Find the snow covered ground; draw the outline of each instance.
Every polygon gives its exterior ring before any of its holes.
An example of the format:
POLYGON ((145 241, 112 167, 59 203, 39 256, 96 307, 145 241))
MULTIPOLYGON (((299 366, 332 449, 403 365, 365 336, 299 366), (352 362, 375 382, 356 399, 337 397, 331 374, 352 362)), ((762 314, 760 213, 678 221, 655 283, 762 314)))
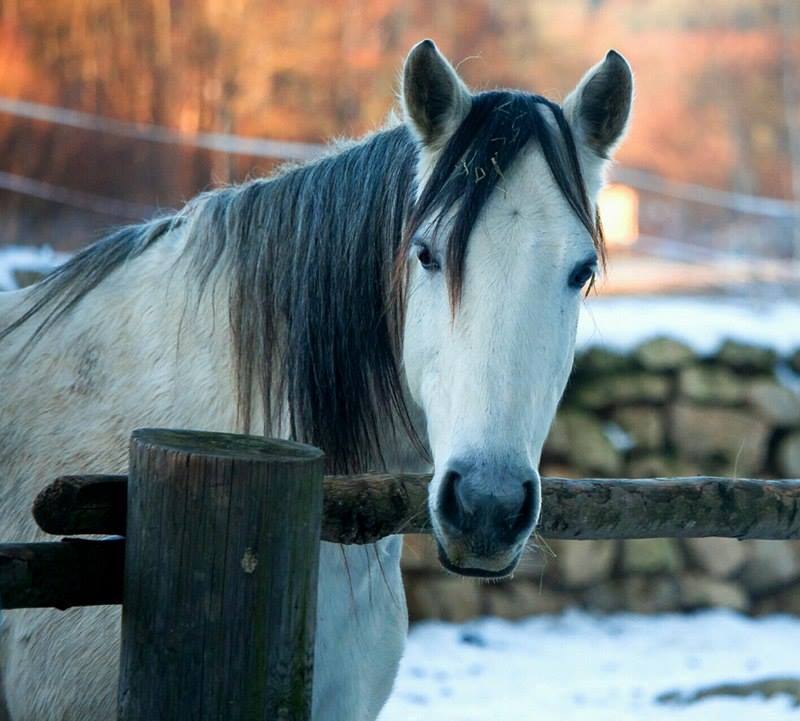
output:
POLYGON ((800 713, 787 696, 714 697, 688 705, 661 703, 656 698, 667 692, 689 693, 700 688, 727 682, 752 682, 774 677, 800 677, 800 619, 776 615, 754 620, 728 611, 717 610, 691 615, 640 616, 631 614, 596 617, 578 611, 511 622, 488 618, 463 625, 424 623, 412 628, 407 650, 393 694, 379 721, 798 721, 800 713))

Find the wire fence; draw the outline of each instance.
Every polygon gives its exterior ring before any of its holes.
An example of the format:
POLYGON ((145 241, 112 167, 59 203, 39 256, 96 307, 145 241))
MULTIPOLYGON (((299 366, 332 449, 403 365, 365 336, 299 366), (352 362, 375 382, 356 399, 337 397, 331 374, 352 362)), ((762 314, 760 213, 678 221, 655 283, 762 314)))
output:
MULTIPOLYGON (((641 240, 634 249, 641 253, 698 264, 728 262, 734 257, 780 262, 795 259, 791 269, 800 279, 798 249, 794 240, 800 232, 800 202, 734 192, 665 178, 650 171, 615 165, 610 179, 635 189, 640 195, 641 240)), ((322 144, 248 137, 229 133, 189 132, 160 125, 126 121, 60 107, 0 96, 0 113, 20 118, 145 142, 166 144, 279 161, 309 161, 324 153, 326 146, 322 144)), ((0 170, 0 189, 107 216, 128 220, 141 220, 159 211, 155 206, 84 192, 0 170)))
POLYGON ((142 141, 186 146, 220 152, 281 160, 303 161, 312 159, 320 155, 325 146, 319 144, 256 138, 225 133, 205 132, 187 132, 177 129, 154 124, 125 121, 69 109, 0 96, 0 112, 13 116, 142 141))

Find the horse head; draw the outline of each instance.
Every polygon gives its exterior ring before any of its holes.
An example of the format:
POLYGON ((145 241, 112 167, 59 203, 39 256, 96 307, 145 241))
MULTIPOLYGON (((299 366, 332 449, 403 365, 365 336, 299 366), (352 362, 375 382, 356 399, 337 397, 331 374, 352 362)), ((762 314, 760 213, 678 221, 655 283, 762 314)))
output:
POLYGON ((572 365, 582 291, 590 286, 603 261, 603 246, 595 202, 607 160, 625 132, 631 108, 633 81, 628 63, 614 50, 587 73, 561 107, 541 97, 511 90, 472 94, 430 40, 415 45, 405 63, 402 92, 405 121, 418 141, 417 192, 398 261, 403 282, 402 362, 409 393, 424 415, 435 470, 428 502, 442 564, 458 574, 499 578, 512 573, 540 515, 541 497, 537 464, 572 365))

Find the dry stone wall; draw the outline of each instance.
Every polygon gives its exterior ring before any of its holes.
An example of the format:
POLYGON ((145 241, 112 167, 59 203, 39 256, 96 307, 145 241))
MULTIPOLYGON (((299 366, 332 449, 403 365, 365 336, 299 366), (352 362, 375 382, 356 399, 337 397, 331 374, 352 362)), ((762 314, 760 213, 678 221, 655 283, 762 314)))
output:
MULTIPOLYGON (((543 453, 542 475, 565 477, 643 477, 713 475, 762 478, 800 478, 800 349, 785 358, 766 348, 728 341, 712 356, 698 356, 690 347, 667 337, 647 341, 627 354, 593 347, 577 356, 574 373, 543 453)), ((438 565, 430 537, 408 537, 403 563, 411 617, 462 620, 486 613, 511 618, 576 606, 602 612, 625 610, 648 613, 722 606, 757 614, 778 611, 800 614, 800 541, 738 541, 734 539, 668 539, 609 541, 538 541, 512 581, 489 585, 445 574, 438 565)))

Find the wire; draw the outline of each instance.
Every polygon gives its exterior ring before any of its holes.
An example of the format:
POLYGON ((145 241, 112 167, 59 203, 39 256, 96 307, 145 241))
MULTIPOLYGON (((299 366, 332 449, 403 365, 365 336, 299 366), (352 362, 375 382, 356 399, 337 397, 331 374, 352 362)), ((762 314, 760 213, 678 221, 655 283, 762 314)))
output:
POLYGON ((30 178, 0 171, 0 189, 8 190, 14 192, 105 215, 134 220, 140 220, 155 215, 158 209, 153 206, 129 201, 115 199, 86 192, 71 189, 30 178))
POLYGON ((638 189, 686 201, 724 208, 747 214, 782 218, 800 216, 800 204, 791 201, 761 196, 757 196, 716 189, 708 186, 667 179, 650 172, 617 166, 612 171, 612 177, 623 183, 638 189))
POLYGON ((325 149, 325 145, 290 141, 282 141, 249 137, 222 133, 197 132, 193 133, 154 124, 129 122, 69 109, 0 96, 0 111, 9 115, 107 134, 159 143, 183 145, 222 152, 283 160, 309 160, 319 156, 325 149))

